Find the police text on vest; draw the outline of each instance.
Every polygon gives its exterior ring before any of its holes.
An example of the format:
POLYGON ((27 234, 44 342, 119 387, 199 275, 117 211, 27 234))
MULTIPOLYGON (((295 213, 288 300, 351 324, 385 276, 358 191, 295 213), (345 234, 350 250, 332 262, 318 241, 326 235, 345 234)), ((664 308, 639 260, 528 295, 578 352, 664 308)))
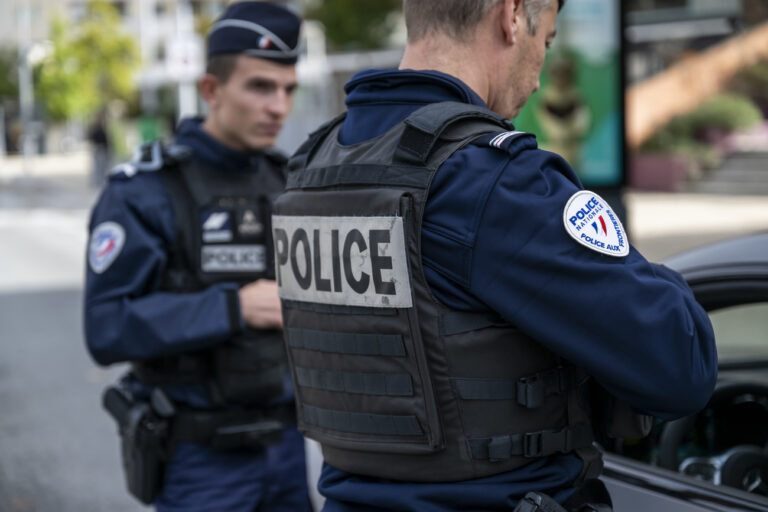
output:
POLYGON ((276 271, 280 297, 289 300, 339 305, 397 308, 412 307, 411 289, 408 274, 402 217, 335 217, 274 215, 273 219, 276 271))

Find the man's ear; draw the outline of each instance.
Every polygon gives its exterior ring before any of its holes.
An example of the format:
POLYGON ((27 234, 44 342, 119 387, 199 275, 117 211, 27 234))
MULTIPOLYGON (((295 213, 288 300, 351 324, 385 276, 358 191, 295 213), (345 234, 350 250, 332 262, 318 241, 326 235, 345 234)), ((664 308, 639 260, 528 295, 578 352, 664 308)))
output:
POLYGON ((522 27, 524 20, 523 4, 525 0, 503 0, 501 10, 502 33, 503 33, 507 44, 512 45, 516 43, 518 34, 522 27))
POLYGON ((218 92, 220 85, 220 83, 217 77, 211 74, 206 74, 198 81, 198 91, 203 99, 209 107, 215 107, 218 102, 218 92))

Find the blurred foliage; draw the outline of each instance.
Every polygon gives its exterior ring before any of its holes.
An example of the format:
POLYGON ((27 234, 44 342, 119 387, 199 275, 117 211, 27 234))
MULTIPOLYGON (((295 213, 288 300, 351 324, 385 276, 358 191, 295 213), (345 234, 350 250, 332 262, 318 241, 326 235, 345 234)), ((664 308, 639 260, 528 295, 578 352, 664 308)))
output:
POLYGON ((728 90, 738 94, 746 96, 752 99, 764 112, 768 112, 768 60, 746 68, 737 73, 729 82, 727 86, 728 90))
POLYGON ((121 31, 119 13, 111 3, 105 0, 89 0, 83 17, 78 23, 70 23, 61 19, 55 19, 52 23, 51 33, 52 49, 36 70, 37 86, 36 95, 51 119, 60 120, 90 117, 100 107, 113 100, 129 100, 135 92, 134 75, 139 65, 139 50, 135 39, 121 31))
POLYGON ((19 74, 18 69, 18 50, 14 47, 7 46, 5 47, 0 47, 0 103, 6 99, 16 99, 18 95, 18 78, 19 74))
POLYGON ((383 48, 396 23, 396 15, 401 8, 402 0, 307 0, 308 7, 305 13, 305 18, 320 21, 324 26, 330 47, 334 50, 367 50, 383 48))
POLYGON ((658 131, 640 148, 645 152, 654 152, 673 153, 691 158, 706 168, 716 167, 721 158, 718 148, 711 143, 710 137, 726 134, 750 128, 763 119, 762 113, 751 99, 745 96, 736 94, 721 94, 704 103, 696 110, 688 114, 676 117, 658 131))
POLYGON ((204 40, 215 22, 215 18, 207 13, 201 13, 195 17, 195 32, 204 40))

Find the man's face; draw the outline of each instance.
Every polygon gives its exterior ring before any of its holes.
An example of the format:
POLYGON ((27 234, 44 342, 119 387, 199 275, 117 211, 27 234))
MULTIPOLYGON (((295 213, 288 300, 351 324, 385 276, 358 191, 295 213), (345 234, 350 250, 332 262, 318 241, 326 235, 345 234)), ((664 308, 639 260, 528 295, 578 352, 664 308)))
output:
POLYGON ((538 29, 534 35, 529 34, 527 22, 524 15, 521 16, 522 24, 518 33, 517 44, 517 51, 512 53, 513 62, 509 69, 509 74, 507 80, 509 95, 505 95, 508 103, 499 112, 511 119, 517 116, 532 94, 540 88, 540 78, 547 50, 552 42, 556 34, 556 20, 558 12, 558 1, 552 0, 552 5, 540 14, 538 29))
POLYGON ((278 64, 267 60, 242 55, 237 58, 235 68, 226 83, 216 80, 211 97, 207 99, 209 107, 209 114, 206 121, 213 136, 230 148, 242 151, 253 151, 273 146, 287 116, 291 110, 296 86, 296 75, 295 66, 278 64))

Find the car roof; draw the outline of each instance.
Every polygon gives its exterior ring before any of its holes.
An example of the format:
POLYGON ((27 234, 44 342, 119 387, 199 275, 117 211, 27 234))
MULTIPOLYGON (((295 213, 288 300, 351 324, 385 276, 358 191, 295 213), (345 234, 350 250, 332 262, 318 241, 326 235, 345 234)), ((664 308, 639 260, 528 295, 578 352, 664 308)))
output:
POLYGON ((716 243, 695 249, 670 258, 664 261, 665 265, 681 273, 688 281, 720 278, 749 275, 755 277, 768 277, 768 232, 759 234, 744 236, 716 243))

